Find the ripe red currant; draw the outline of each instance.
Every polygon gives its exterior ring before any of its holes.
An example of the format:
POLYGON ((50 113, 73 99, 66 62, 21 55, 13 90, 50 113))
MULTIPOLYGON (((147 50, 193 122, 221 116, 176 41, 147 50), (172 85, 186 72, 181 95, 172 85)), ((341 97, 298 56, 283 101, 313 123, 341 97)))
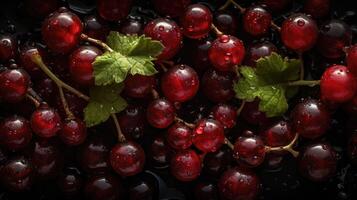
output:
POLYGON ((63 123, 62 128, 59 133, 59 136, 64 143, 68 145, 77 145, 82 144, 85 140, 87 136, 87 132, 85 123, 80 119, 78 118, 74 119, 66 119, 63 123))
POLYGON ((177 150, 183 150, 189 148, 192 144, 192 131, 189 127, 182 123, 174 123, 167 131, 167 141, 170 146, 171 147, 177 150))
POLYGON ((198 122, 197 123, 195 128, 193 131, 193 137, 192 141, 196 148, 197 148, 201 151, 206 153, 210 152, 214 152, 218 150, 224 143, 225 137, 224 133, 224 129, 223 127, 218 121, 210 119, 203 119, 198 122))
POLYGON ((348 69, 356 76, 357 76, 357 44, 355 45, 354 45, 347 50, 347 55, 346 60, 348 69))
POLYGON ((238 20, 235 14, 232 13, 227 11, 218 11, 214 16, 214 24, 218 29, 224 33, 231 35, 235 35, 237 33, 238 29, 238 20))
POLYGON ((12 36, 6 35, 0 35, 0 60, 1 62, 5 62, 13 58, 15 58, 17 51, 17 42, 12 36))
MULTIPOLYGON (((290 124, 285 121, 282 120, 277 122, 273 124, 269 127, 264 130, 260 135, 262 138, 265 144, 266 145, 270 147, 279 147, 288 145, 293 139, 295 134, 292 130, 290 124)), ((294 117, 293 120, 297 120, 294 117)), ((300 134, 299 130, 297 132, 300 134)))
POLYGON ((171 160, 170 167, 171 165, 171 174, 177 179, 181 181, 191 181, 195 179, 200 175, 201 169, 201 162, 200 158, 195 151, 191 150, 184 150, 175 154, 171 160))
POLYGON ((154 76, 146 76, 137 74, 135 75, 129 75, 126 79, 124 83, 125 84, 124 91, 129 97, 138 98, 142 98, 146 97, 150 94, 151 94, 152 89, 154 88, 156 84, 156 80, 154 76))
POLYGON ((55 136, 57 133, 61 128, 62 124, 61 119, 57 111, 52 108, 48 107, 48 105, 44 104, 43 104, 32 113, 31 119, 30 121, 32 130, 39 136, 41 137, 45 137, 47 138, 55 136))
POLYGON ((205 37, 209 32, 211 30, 212 20, 212 14, 208 7, 205 6, 201 4, 191 4, 186 10, 181 17, 181 25, 183 30, 183 34, 187 37, 194 39, 197 39, 205 37))
POLYGON ((24 70, 20 69, 9 69, 0 73, 0 99, 6 102, 11 103, 17 103, 24 99, 26 95, 30 82, 30 78, 29 76, 24 70))
POLYGON ((272 18, 271 14, 261 6, 251 6, 244 12, 243 21, 243 26, 245 31, 250 34, 254 36, 260 36, 266 34, 269 30, 271 24, 272 18))
POLYGON ((212 110, 212 112, 213 118, 220 122, 224 127, 225 128, 232 128, 236 125, 237 115, 237 111, 233 106, 226 104, 217 104, 212 110))
POLYGON ((117 21, 126 18, 130 11, 132 6, 133 0, 119 0, 121 1, 115 0, 98 0, 97 2, 98 12, 101 17, 106 20, 111 21, 117 21))
POLYGON ((153 101, 148 105, 147 110, 147 119, 150 124, 151 125, 157 128, 166 128, 174 121, 175 115, 175 109, 173 104, 165 99, 158 99, 153 101))
POLYGON ((17 116, 14 116, 6 118, 0 123, 0 145, 4 148, 11 151, 17 151, 22 149, 26 147, 30 142, 32 137, 32 133, 31 128, 29 123, 25 118, 17 116))
POLYGON ((235 74, 232 72, 223 72, 212 69, 208 69, 204 74, 202 78, 202 89, 201 89, 204 95, 211 101, 216 103, 223 102, 227 102, 233 98, 235 94, 233 88, 233 82, 235 78, 235 74))
POLYGON ((251 46, 247 49, 247 53, 243 62, 249 66, 254 67, 256 66, 257 59, 258 61, 259 59, 270 55, 274 52, 277 52, 278 50, 276 46, 272 43, 268 41, 263 41, 265 42, 258 43, 251 46))
POLYGON ((105 41, 107 36, 109 33, 110 29, 108 23, 100 18, 94 15, 89 15, 91 16, 86 16, 83 20, 84 26, 84 30, 82 31, 90 37, 104 41, 105 41))
POLYGON ((265 156, 265 146, 263 141, 260 137, 253 134, 245 134, 239 137, 238 137, 234 145, 233 155, 235 159, 236 159, 238 163, 248 167, 256 167, 263 163, 265 156))

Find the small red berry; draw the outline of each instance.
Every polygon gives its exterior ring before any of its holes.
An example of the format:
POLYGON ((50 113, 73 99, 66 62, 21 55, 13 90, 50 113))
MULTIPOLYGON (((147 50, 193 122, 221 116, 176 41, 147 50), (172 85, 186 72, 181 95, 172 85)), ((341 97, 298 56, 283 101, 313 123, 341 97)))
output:
POLYGON ((22 149, 26 147, 30 142, 32 137, 32 133, 31 128, 29 123, 25 118, 16 116, 12 116, 12 117, 5 118, 0 124, 0 145, 6 149, 10 150, 11 151, 17 151, 22 149))
POLYGON ((148 105, 147 110, 147 119, 150 124, 151 125, 157 128, 166 128, 174 121, 175 115, 175 110, 174 105, 170 102, 164 99, 158 99, 153 101, 148 105))
POLYGON ((129 75, 125 80, 124 85, 125 83, 124 92, 129 96, 135 98, 143 98, 149 96, 150 93, 151 95, 152 90, 155 86, 156 84, 156 80, 154 76, 146 76, 137 74, 135 75, 129 75))
POLYGON ((38 135, 41 137, 45 137, 47 138, 55 136, 57 133, 61 128, 62 124, 60 116, 57 111, 56 111, 52 108, 48 107, 48 105, 43 104, 32 113, 31 119, 30 121, 32 130, 38 135))
POLYGON ((216 105, 212 110, 212 112, 213 118, 220 122, 224 127, 225 128, 232 128, 236 125, 237 115, 237 111, 233 106, 226 104, 218 104, 220 105, 216 105))
POLYGON ((17 103, 24 99, 26 95, 30 82, 30 78, 29 76, 24 70, 20 69, 9 69, 0 73, 0 99, 6 102, 11 103, 17 103))
POLYGON ((129 13, 131 9, 133 2, 133 0, 98 0, 97 2, 98 12, 101 17, 106 20, 111 21, 116 21, 124 19, 129 13))
POLYGON ((181 17, 181 25, 183 30, 183 34, 187 37, 194 39, 197 39, 205 37, 209 32, 211 29, 212 21, 213 19, 212 14, 208 7, 205 6, 201 4, 193 4, 188 7, 181 17))
POLYGON ((263 163, 265 156, 265 146, 263 140, 258 136, 251 134, 250 135, 246 134, 239 137, 237 139, 234 145, 233 154, 234 158, 241 164, 248 167, 256 167, 263 163))
POLYGON ((271 14, 261 6, 251 6, 244 12, 243 21, 243 26, 245 31, 250 34, 254 36, 260 36, 266 34, 269 30, 271 24, 272 18, 271 14))
POLYGON ((68 145, 77 145, 82 144, 85 140, 87 136, 87 132, 85 123, 80 119, 76 118, 78 119, 68 119, 63 122, 62 128, 60 132, 59 131, 59 136, 64 143, 68 145))
POLYGON ((193 131, 193 137, 192 141, 196 148, 197 148, 203 152, 207 153, 210 152, 214 152, 218 150, 224 143, 225 137, 224 133, 224 129, 223 127, 218 121, 210 119, 203 119, 196 123, 197 124, 194 130, 193 131))
POLYGON ((181 181, 191 181, 195 179, 200 175, 201 169, 201 162, 200 158, 195 151, 191 150, 185 150, 175 154, 172 159, 170 164, 171 168, 171 172, 174 177, 181 181))
POLYGON ((183 150, 189 148, 192 144, 192 131, 189 127, 182 123, 174 123, 167 131, 167 141, 170 146, 171 147, 177 150, 183 150))

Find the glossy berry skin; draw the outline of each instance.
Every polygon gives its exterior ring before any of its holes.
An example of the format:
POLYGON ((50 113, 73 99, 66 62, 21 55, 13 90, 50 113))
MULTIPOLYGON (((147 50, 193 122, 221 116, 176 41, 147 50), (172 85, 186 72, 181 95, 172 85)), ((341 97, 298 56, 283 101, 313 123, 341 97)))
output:
POLYGON ((85 87, 89 87, 94 85, 93 64, 91 64, 95 61, 96 57, 102 54, 102 51, 97 48, 93 46, 81 46, 73 52, 71 54, 69 60, 69 70, 72 80, 76 83, 80 85, 85 87))
POLYGON ((310 15, 315 18, 322 18, 326 16, 329 12, 330 8, 330 0, 309 0, 305 1, 303 9, 305 13, 306 13, 310 15))
POLYGON ((146 76, 137 74, 135 75, 130 75, 125 79, 124 84, 125 84, 124 89, 125 94, 129 96, 129 97, 138 98, 142 98, 146 97, 150 95, 152 90, 155 86, 156 84, 156 80, 154 76, 146 76))
POLYGON ((160 136, 157 137, 156 136, 150 146, 149 153, 150 151, 148 158, 150 158, 151 163, 155 169, 163 169, 168 167, 170 160, 172 151, 171 150, 168 144, 164 138, 160 136))
POLYGON ((174 121, 175 115, 175 109, 173 104, 165 99, 156 99, 149 104, 147 108, 147 119, 150 125, 151 125, 156 128, 167 128, 174 121))
POLYGON ((317 143, 315 144, 311 144, 305 147, 303 151, 299 153, 298 163, 298 167, 301 174, 308 179, 312 181, 324 181, 331 177, 335 173, 336 169, 337 162, 336 158, 336 154, 332 146, 326 143, 317 143))
POLYGON ((245 49, 242 41, 237 38, 233 36, 227 35, 221 35, 213 42, 211 47, 209 51, 209 58, 212 64, 215 68, 216 69, 220 71, 231 71, 235 65, 237 65, 241 64, 242 60, 244 59, 245 53, 245 49))
POLYGON ((231 35, 235 35, 237 33, 238 29, 238 21, 237 16, 227 11, 218 11, 214 16, 214 24, 218 29, 224 33, 231 35))
POLYGON ((142 20, 134 18, 135 17, 130 17, 121 23, 120 24, 119 32, 123 34, 130 35, 142 35, 144 30, 144 25, 142 21, 142 20))
POLYGON ((346 66, 340 65, 335 65, 326 69, 321 78, 320 88, 321 92, 321 99, 333 102, 340 103, 346 102, 352 99, 356 92, 357 88, 357 80, 354 75, 350 72, 346 66))
POLYGON ((152 21, 147 24, 144 30, 145 35, 152 38, 153 40, 157 40, 161 42, 164 46, 164 50, 162 52, 157 58, 159 60, 168 60, 175 56, 180 49, 182 44, 182 33, 180 29, 177 24, 173 21, 168 19, 160 18, 159 18, 152 21))
POLYGON ((100 16, 104 19, 108 21, 117 21, 126 18, 130 11, 132 6, 133 0, 119 0, 121 1, 115 0, 98 0, 97 3, 98 12, 100 16))
POLYGON ((231 163, 232 161, 232 151, 227 147, 222 147, 215 152, 206 154, 203 161, 203 169, 205 173, 211 176, 218 177, 226 170, 231 163))
POLYGON ((78 16, 64 8, 61 8, 48 17, 43 23, 42 28, 42 37, 47 46, 52 52, 60 54, 66 54, 73 50, 75 46, 79 43, 80 36, 82 32, 83 26, 81 21, 78 16))
POLYGON ((265 156, 265 146, 263 140, 258 136, 251 134, 250 135, 246 134, 239 137, 237 139, 234 145, 233 154, 234 158, 236 159, 238 163, 244 166, 251 167, 256 167, 263 163, 265 156))
POLYGON ((62 194, 66 199, 73 199, 79 196, 80 193, 82 189, 83 181, 79 173, 79 170, 75 168, 69 167, 65 169, 64 169, 57 181, 57 183, 58 187, 62 194))
POLYGON ((3 101, 10 103, 17 103, 24 99, 26 95, 30 82, 30 78, 29 76, 24 70, 20 69, 9 69, 0 73, 0 99, 3 101))
POLYGON ((188 38, 197 39, 205 37, 209 32, 211 29, 212 22, 213 20, 212 14, 208 7, 205 6, 201 4, 193 4, 188 7, 181 17, 181 26, 183 30, 183 34, 188 38))
POLYGON ((122 193, 121 184, 117 178, 113 176, 109 175, 104 175, 100 176, 95 176, 86 181, 84 188, 84 194, 86 198, 85 199, 91 200, 95 200, 108 199, 113 200, 120 199, 121 193, 122 193))
POLYGON ((177 17, 181 16, 184 12, 187 7, 191 4, 191 0, 177 0, 173 1, 169 0, 151 0, 156 11, 162 15, 164 16, 177 17))
POLYGON ((29 75, 31 75, 31 78, 37 78, 41 76, 42 75, 42 71, 37 65, 37 64, 32 61, 32 55, 36 54, 41 55, 42 58, 45 58, 46 56, 44 49, 34 46, 26 46, 22 48, 21 49, 19 56, 19 63, 22 68, 24 68, 29 75))
POLYGON ((128 194, 130 200, 137 200, 154 199, 156 190, 155 183, 150 180, 151 179, 145 180, 145 178, 144 177, 143 179, 136 179, 130 183, 128 191, 129 196, 128 194))
POLYGON ((208 69, 204 74, 202 78, 202 91, 205 96, 211 101, 217 103, 230 101, 233 98, 235 94, 233 88, 233 82, 235 78, 235 76, 233 72, 223 72, 216 70, 212 69, 208 69))
POLYGON ((123 177, 136 175, 142 171, 145 163, 145 153, 141 146, 133 142, 125 142, 123 143, 117 144, 117 145, 113 147, 110 153, 110 162, 113 169, 116 172, 123 177))
POLYGON ((5 62, 11 59, 11 58, 15 58, 15 57, 17 50, 17 42, 12 36, 6 35, 0 35, 0 60, 1 62, 5 62))
POLYGON ((353 165, 357 166, 357 133, 353 133, 350 137, 348 141, 347 152, 347 154, 349 158, 353 165))
POLYGON ((192 145, 192 138, 191 140, 192 135, 192 131, 189 127, 182 123, 178 123, 180 122, 173 124, 167 131, 167 141, 171 148, 178 150, 184 150, 188 148, 192 145))
POLYGON ((237 115, 237 111, 233 106, 226 104, 219 104, 212 108, 212 114, 213 118, 221 123, 224 127, 225 128, 232 128, 236 125, 237 115))
POLYGON ((197 74, 194 69, 186 65, 177 65, 172 67, 162 76, 161 81, 161 88, 163 93, 167 99, 173 102, 184 102, 189 100, 195 96, 199 88, 199 79, 197 74))
POLYGON ((295 134, 292 129, 291 125, 287 122, 282 120, 277 122, 273 124, 269 127, 262 131, 260 135, 264 142, 264 144, 270 147, 274 147, 285 146, 289 144, 294 138, 295 134))
POLYGON ((327 58, 333 59, 337 59, 340 58, 345 55, 344 48, 350 45, 351 45, 352 37, 352 32, 349 26, 344 22, 336 19, 331 19, 333 20, 328 21, 321 25, 319 37, 317 44, 317 49, 319 53, 323 56, 327 58))
POLYGON ((314 99, 307 99, 296 105, 291 114, 292 124, 293 130, 301 136, 305 138, 313 139, 317 138, 321 136, 326 132, 329 127, 331 119, 330 118, 330 114, 327 108, 323 103, 318 100, 314 99))
POLYGON ((104 41, 105 41, 107 36, 109 33, 110 29, 108 23, 100 18, 100 17, 93 15, 92 15, 85 17, 83 20, 84 26, 84 30, 82 31, 90 37, 104 41))
POLYGON ((346 60, 348 69, 356 76, 357 76, 357 45, 355 45, 351 46, 347 51, 347 53, 346 60))
POLYGON ((264 41, 264 42, 257 43, 251 46, 247 49, 247 53, 245 57, 244 63, 249 66, 254 67, 256 66, 256 62, 261 58, 271 55, 274 52, 278 52, 278 50, 276 46, 272 43, 268 41, 264 41))
POLYGON ((263 7, 259 6, 251 6, 244 12, 243 21, 243 26, 245 31, 250 34, 254 36, 260 36, 266 34, 269 30, 271 24, 272 18, 271 14, 265 9, 263 7))
POLYGON ((59 136, 62 141, 63 142, 68 145, 73 146, 81 144, 84 142, 87 136, 87 131, 85 123, 80 119, 78 118, 74 118, 76 119, 67 119, 63 122, 62 127, 59 133, 59 136))
POLYGON ((190 42, 184 44, 186 45, 184 49, 184 61, 194 68, 198 74, 203 74, 211 65, 211 64, 208 57, 208 52, 210 48, 212 43, 211 39, 207 37, 207 38, 199 40, 190 40, 190 42))
POLYGON ((32 137, 32 133, 31 128, 29 123, 25 118, 17 116, 11 116, 13 117, 4 118, 0 124, 0 145, 4 148, 11 151, 17 151, 22 149, 26 147, 30 142, 32 137))
POLYGON ((129 105, 124 111, 119 114, 118 119, 120 125, 125 136, 132 139, 139 140, 143 137, 147 122, 146 117, 146 113, 144 109, 140 106, 134 105, 129 105))
POLYGON ((304 52, 310 49, 315 45, 318 35, 318 28, 314 20, 306 15, 297 13, 299 14, 294 14, 284 21, 281 27, 281 39, 286 47, 297 52, 304 52))
POLYGON ((34 111, 31 117, 30 121, 32 130, 38 135, 38 136, 47 138, 55 136, 57 133, 61 128, 62 124, 61 119, 58 113, 53 108, 49 108, 48 105, 42 105, 34 111))
POLYGON ((33 184, 33 171, 33 167, 29 160, 26 158, 22 156, 16 156, 6 162, 0 169, 0 180, 2 185, 9 190, 15 192, 20 192, 25 191, 30 189, 32 184, 33 184))
POLYGON ((244 120, 250 124, 255 125, 261 125, 265 124, 270 121, 269 120, 264 112, 259 111, 259 100, 256 100, 252 102, 247 102, 243 108, 241 115, 244 120))
POLYGON ((201 162, 200 158, 195 151, 191 150, 185 150, 177 153, 172 157, 170 165, 171 169, 171 174, 177 179, 185 182, 194 180, 200 175, 201 169, 201 162))
POLYGON ((201 151, 206 153, 210 152, 214 152, 218 150, 223 144, 225 139, 224 130, 222 124, 215 120, 209 119, 203 119, 198 122, 197 123, 195 128, 193 131, 193 136, 192 140, 195 147, 199 149, 201 151))
POLYGON ((258 195, 260 188, 260 181, 257 175, 252 171, 248 169, 240 168, 236 167, 230 169, 223 173, 219 180, 218 185, 220 195, 223 199, 232 200, 255 200, 258 195))

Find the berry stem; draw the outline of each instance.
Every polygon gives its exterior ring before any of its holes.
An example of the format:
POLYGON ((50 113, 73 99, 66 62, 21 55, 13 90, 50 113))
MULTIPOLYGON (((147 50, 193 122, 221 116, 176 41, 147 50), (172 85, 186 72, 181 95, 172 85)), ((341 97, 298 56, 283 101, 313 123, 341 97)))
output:
POLYGON ((239 116, 243 109, 246 103, 246 102, 247 101, 243 100, 240 106, 237 110, 237 118, 239 116))
POLYGON ((58 88, 60 96, 61 101, 64 109, 67 116, 67 119, 75 119, 74 115, 70 110, 66 99, 64 95, 63 88, 59 86, 58 87, 58 88))
POLYGON ((34 103, 32 104, 34 104, 36 108, 40 106, 41 103, 34 97, 28 93, 27 92, 26 97, 30 100, 32 100, 30 101, 34 103))
POLYGON ((306 86, 313 87, 320 84, 320 80, 297 80, 299 81, 294 81, 285 83, 284 85, 291 86, 306 86))
POLYGON ((100 40, 95 39, 90 37, 87 35, 83 33, 81 35, 81 39, 87 41, 91 43, 93 43, 101 47, 105 50, 109 52, 113 52, 114 50, 105 43, 100 40))
POLYGON ((28 94, 41 104, 42 103, 44 103, 44 100, 32 89, 34 88, 29 87, 27 91, 28 94))
POLYGON ((190 128, 193 128, 191 129, 195 128, 195 124, 189 123, 182 119, 176 116, 175 117, 174 121, 179 122, 184 124, 190 128))
POLYGON ((274 23, 276 22, 272 21, 271 22, 271 27, 275 29, 280 32, 281 31, 281 27, 274 23))
POLYGON ((218 36, 220 36, 224 34, 223 32, 222 32, 212 23, 211 27, 214 33, 218 36))
POLYGON ((232 1, 227 0, 224 5, 223 5, 217 10, 224 10, 229 7, 227 6, 230 6, 231 2, 232 1))
POLYGON ((160 97, 158 92, 153 88, 151 91, 151 92, 153 99, 158 99, 160 97))
POLYGON ((116 114, 111 114, 111 118, 113 119, 117 132, 118 140, 120 143, 124 143, 126 140, 126 139, 123 133, 122 133, 120 125, 117 118, 116 114))
POLYGON ((41 56, 38 54, 33 54, 32 57, 32 61, 38 65, 44 73, 54 81, 58 87, 60 87, 64 88, 69 91, 81 98, 87 101, 89 101, 89 97, 77 90, 69 85, 65 83, 61 80, 54 74, 52 72, 44 63, 41 56))
POLYGON ((228 138, 225 138, 225 141, 224 141, 227 146, 231 149, 233 150, 234 149, 234 145, 230 142, 228 138))
POLYGON ((295 144, 299 136, 299 135, 300 134, 296 133, 294 138, 288 145, 279 147, 272 147, 266 146, 265 148, 266 152, 279 151, 287 151, 291 153, 294 157, 297 157, 299 154, 299 152, 294 150, 293 147, 295 144))
POLYGON ((246 9, 241 6, 233 0, 227 0, 230 1, 237 9, 238 7, 238 10, 242 13, 244 13, 246 9))

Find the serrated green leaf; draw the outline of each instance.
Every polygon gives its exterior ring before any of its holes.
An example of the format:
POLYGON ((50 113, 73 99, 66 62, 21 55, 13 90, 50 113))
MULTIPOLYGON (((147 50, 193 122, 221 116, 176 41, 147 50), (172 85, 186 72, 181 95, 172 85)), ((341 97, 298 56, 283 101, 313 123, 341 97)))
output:
POLYGON ((156 41, 144 36, 130 35, 123 35, 117 32, 111 32, 107 39, 107 44, 115 51, 111 52, 107 52, 102 55, 97 57, 93 63, 95 82, 96 85, 106 85, 114 83, 119 83, 123 82, 128 74, 134 75, 137 74, 149 76, 154 75, 157 71, 154 66, 153 60, 154 60, 156 56, 160 54, 164 47, 159 41, 156 41))
POLYGON ((268 117, 281 116, 288 108, 287 98, 289 98, 296 94, 298 87, 287 87, 285 83, 299 79, 301 61, 294 59, 283 59, 280 55, 273 53, 272 55, 258 60, 257 63, 256 68, 245 66, 240 67, 239 71, 241 75, 239 81, 234 84, 234 88, 237 98, 248 101, 252 101, 256 98, 260 99, 259 109, 264 112, 265 112, 268 117))
POLYGON ((113 84, 115 85, 101 86, 96 86, 90 89, 90 100, 87 106, 84 110, 84 119, 88 127, 94 126, 106 121, 110 116, 112 114, 117 113, 125 109, 128 103, 120 96, 120 92, 121 92, 123 88, 123 84, 113 84))

